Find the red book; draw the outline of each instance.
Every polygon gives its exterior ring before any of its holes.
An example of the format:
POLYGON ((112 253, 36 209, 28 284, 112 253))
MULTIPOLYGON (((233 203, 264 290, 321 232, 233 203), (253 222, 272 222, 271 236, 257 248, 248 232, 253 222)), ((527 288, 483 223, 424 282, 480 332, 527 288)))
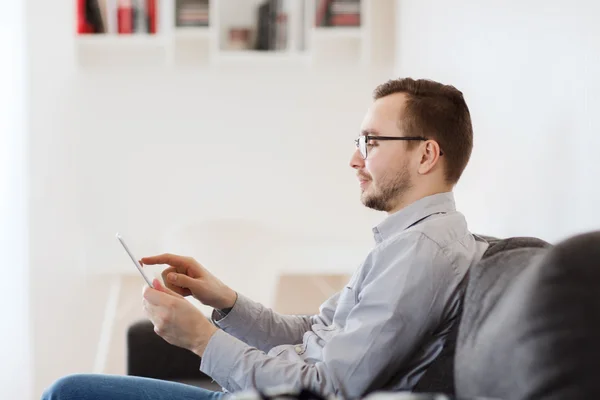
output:
POLYGON ((339 14, 331 16, 330 21, 331 26, 360 26, 360 14, 339 14))
POLYGON ((157 31, 157 0, 147 0, 148 25, 148 32, 154 35, 157 31))
POLYGON ((134 14, 132 0, 120 0, 118 4, 117 14, 118 32, 120 34, 129 34, 133 33, 133 22, 134 14))
POLYGON ((79 34, 92 33, 94 32, 92 25, 87 21, 86 14, 86 4, 87 0, 77 0, 77 31, 79 34))

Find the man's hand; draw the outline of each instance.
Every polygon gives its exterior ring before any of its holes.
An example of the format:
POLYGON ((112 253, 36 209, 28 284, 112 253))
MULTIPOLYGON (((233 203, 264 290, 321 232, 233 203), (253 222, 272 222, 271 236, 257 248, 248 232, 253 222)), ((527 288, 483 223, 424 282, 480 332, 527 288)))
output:
POLYGON ((217 329, 200 311, 182 296, 164 287, 158 279, 154 279, 153 284, 155 288, 145 287, 143 295, 143 305, 146 314, 153 324, 155 332, 170 344, 190 350, 201 357, 210 339, 217 329))
POLYGON ((164 254, 162 255, 142 258, 140 263, 148 265, 167 264, 170 266, 162 272, 162 276, 167 288, 182 296, 187 296, 192 295, 205 305, 218 309, 230 308, 234 306, 238 294, 214 276, 199 263, 191 257, 186 257, 170 254, 164 254))

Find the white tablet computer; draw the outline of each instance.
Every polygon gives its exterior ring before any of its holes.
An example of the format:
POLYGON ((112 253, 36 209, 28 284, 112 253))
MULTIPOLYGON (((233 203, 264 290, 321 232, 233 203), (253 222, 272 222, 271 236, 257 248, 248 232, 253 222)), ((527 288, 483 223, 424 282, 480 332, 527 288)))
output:
POLYGON ((138 260, 131 252, 128 247, 119 233, 118 234, 117 232, 116 237, 123 247, 129 256, 140 273, 146 282, 149 286, 149 287, 153 288, 152 281, 144 272, 138 260))

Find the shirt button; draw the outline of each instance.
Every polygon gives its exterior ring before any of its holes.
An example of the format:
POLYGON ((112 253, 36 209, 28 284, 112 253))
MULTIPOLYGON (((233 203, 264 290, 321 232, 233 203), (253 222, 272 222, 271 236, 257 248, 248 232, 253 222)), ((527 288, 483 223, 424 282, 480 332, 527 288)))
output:
POLYGON ((297 346, 296 345, 295 350, 299 355, 301 353, 303 349, 302 348, 301 346, 297 346))

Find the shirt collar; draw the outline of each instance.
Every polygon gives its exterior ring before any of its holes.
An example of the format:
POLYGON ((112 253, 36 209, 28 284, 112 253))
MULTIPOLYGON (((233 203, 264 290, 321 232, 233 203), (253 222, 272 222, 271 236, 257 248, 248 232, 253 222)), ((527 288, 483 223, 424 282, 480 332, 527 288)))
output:
POLYGON ((395 234, 412 226, 424 219, 434 214, 451 212, 456 211, 453 192, 445 192, 427 196, 412 203, 400 210, 390 215, 373 229, 376 242, 379 243, 395 234))

